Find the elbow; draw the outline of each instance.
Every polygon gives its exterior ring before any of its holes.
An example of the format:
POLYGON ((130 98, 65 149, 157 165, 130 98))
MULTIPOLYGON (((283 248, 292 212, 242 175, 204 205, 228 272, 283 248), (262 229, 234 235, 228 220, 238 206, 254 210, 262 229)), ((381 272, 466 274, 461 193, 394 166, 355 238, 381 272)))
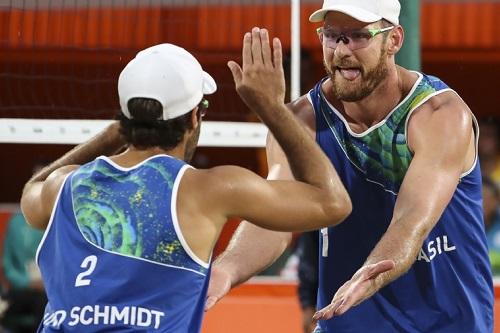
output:
POLYGON ((26 223, 28 223, 30 226, 35 227, 31 221, 32 221, 32 218, 30 212, 28 200, 25 197, 24 192, 23 194, 20 201, 20 206, 21 212, 23 215, 25 219, 26 223))
POLYGON ((344 221, 352 212, 352 203, 346 191, 342 196, 336 198, 332 198, 327 204, 326 213, 328 216, 330 221, 333 226, 337 225, 344 221))
POLYGON ((352 208, 352 203, 349 196, 346 194, 345 198, 340 202, 337 208, 338 212, 338 215, 336 220, 336 224, 338 224, 345 220, 352 212, 353 206, 352 208))

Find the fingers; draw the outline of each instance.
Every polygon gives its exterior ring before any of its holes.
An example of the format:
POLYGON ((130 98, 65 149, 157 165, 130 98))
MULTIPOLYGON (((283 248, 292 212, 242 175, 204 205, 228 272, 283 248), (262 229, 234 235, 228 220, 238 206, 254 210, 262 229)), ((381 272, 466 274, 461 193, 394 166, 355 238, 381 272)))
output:
POLYGON ((264 65, 269 67, 273 67, 273 64, 272 53, 269 41, 269 34, 267 29, 262 29, 260 30, 260 34, 262 49, 262 56, 264 65))
POLYGON ((368 271, 368 279, 372 279, 376 278, 379 274, 386 272, 394 268, 396 266, 395 265, 394 261, 390 260, 383 260, 375 264, 370 265, 370 267, 368 271))
POLYGON ((208 311, 209 310, 218 302, 218 298, 214 296, 208 296, 205 303, 204 311, 208 311))
POLYGON ((318 311, 314 314, 313 319, 315 322, 319 320, 327 320, 335 316, 339 316, 343 314, 353 307, 372 295, 377 290, 370 289, 370 285, 377 276, 394 268, 396 264, 391 260, 383 260, 381 261, 362 268, 362 274, 359 270, 353 278, 341 287, 335 295, 332 301, 329 305, 318 311))
POLYGON ((236 86, 237 86, 241 83, 242 77, 242 70, 240 66, 235 62, 233 61, 229 61, 227 64, 232 74, 234 82, 235 82, 236 86))
POLYGON ((320 310, 319 310, 314 314, 313 319, 314 321, 331 319, 335 314, 338 307, 342 305, 344 299, 340 298, 339 299, 335 299, 327 306, 320 310))
POLYGON ((315 326, 316 328, 318 321, 318 319, 316 319, 312 318, 311 323, 311 327, 313 327, 313 331, 315 326))
POLYGON ((282 71, 283 71, 283 64, 282 66, 283 59, 281 42, 280 42, 279 38, 273 38, 273 60, 275 69, 282 71))
POLYGON ((262 55, 262 50, 261 33, 261 29, 257 27, 254 27, 251 32, 252 36, 252 42, 251 40, 252 49, 253 63, 258 65, 264 63, 262 55))
MULTIPOLYGON (((251 32, 244 35, 243 52, 242 54, 243 58, 243 67, 253 64, 260 65, 258 64, 263 64, 267 66, 272 66, 275 56, 272 52, 271 47, 269 41, 269 33, 267 29, 261 29, 257 27, 254 27, 251 32)), ((281 61, 282 56, 281 45, 278 39, 279 49, 279 66, 281 66, 282 60, 281 61)))
POLYGON ((243 42, 242 57, 242 64, 244 69, 247 66, 252 65, 253 61, 252 52, 252 36, 251 34, 247 32, 244 36, 243 42))

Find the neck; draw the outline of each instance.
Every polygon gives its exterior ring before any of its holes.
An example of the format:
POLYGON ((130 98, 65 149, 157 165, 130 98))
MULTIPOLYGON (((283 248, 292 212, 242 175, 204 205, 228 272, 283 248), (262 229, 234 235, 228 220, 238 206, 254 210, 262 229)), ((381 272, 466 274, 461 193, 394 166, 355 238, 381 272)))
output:
POLYGON ((133 146, 129 146, 124 152, 118 155, 112 156, 111 159, 120 165, 127 167, 135 165, 153 156, 162 154, 171 156, 184 161, 185 155, 185 151, 184 142, 181 142, 179 145, 172 149, 168 150, 163 149, 159 147, 154 147, 146 149, 139 149, 133 146))
MULTIPOLYGON (((391 66, 388 70, 388 75, 375 89, 372 93, 363 99, 355 102, 349 102, 341 101, 337 104, 341 106, 342 111, 349 122, 359 125, 364 129, 370 128, 384 119, 401 101, 408 92, 415 81, 412 73, 398 66, 391 66)), ((328 84, 333 84, 328 79, 328 84)), ((327 94, 331 99, 332 94, 327 94)), ((327 92, 331 90, 325 87, 327 92)))

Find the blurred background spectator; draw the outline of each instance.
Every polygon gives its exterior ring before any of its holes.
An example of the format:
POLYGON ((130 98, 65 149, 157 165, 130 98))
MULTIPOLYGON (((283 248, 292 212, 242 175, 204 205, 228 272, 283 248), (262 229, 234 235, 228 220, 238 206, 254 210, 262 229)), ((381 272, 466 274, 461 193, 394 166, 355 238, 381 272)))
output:
POLYGON ((4 242, 3 265, 4 274, 9 286, 6 297, 9 305, 3 319, 3 326, 13 333, 20 333, 35 332, 42 317, 45 305, 47 301, 40 273, 36 264, 35 259, 37 248, 43 235, 41 231, 34 229, 27 224, 21 212, 13 214, 9 222, 6 237, 4 242))
POLYGON ((313 331, 314 327, 312 324, 312 317, 316 311, 316 307, 318 283, 318 258, 319 238, 318 231, 305 232, 299 237, 297 246, 298 266, 298 295, 302 312, 303 333, 309 333, 313 331))
POLYGON ((487 117, 489 118, 484 118, 479 121, 480 130, 479 143, 479 153, 482 175, 491 179, 500 186, 500 134, 498 118, 494 117, 487 117))
POLYGON ((498 276, 500 273, 500 193, 498 185, 488 177, 483 177, 483 204, 485 228, 486 232, 489 250, 490 260, 492 266, 493 274, 498 276))
MULTIPOLYGON (((22 333, 35 332, 43 316, 44 309, 47 301, 41 277, 41 274, 36 263, 36 252, 39 244, 43 236, 43 232, 33 228, 28 224, 20 211, 12 215, 9 220, 3 246, 3 255, 2 259, 4 276, 7 283, 5 294, 5 298, 8 302, 8 306, 5 314, 1 321, 3 326, 11 333, 22 333)), ((42 162, 38 162, 33 168, 33 173, 37 172, 48 163, 42 162)))

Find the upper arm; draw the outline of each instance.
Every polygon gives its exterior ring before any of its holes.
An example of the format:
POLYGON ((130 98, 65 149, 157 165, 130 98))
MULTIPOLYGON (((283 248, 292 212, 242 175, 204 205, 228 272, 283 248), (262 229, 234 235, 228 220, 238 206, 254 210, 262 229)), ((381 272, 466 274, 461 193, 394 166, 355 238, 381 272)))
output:
POLYGON ((396 204, 393 220, 397 221, 402 220, 413 221, 413 227, 418 227, 424 238, 438 220, 451 199, 457 187, 462 172, 467 161, 467 157, 473 144, 472 117, 469 109, 454 93, 444 93, 435 97, 412 115, 409 122, 408 135, 411 139, 414 156, 401 187, 396 204), (407 216, 415 216, 409 220, 407 216))
POLYGON ((238 217, 264 228, 280 231, 294 231, 311 230, 339 223, 341 218, 332 218, 331 210, 325 210, 328 205, 320 190, 311 185, 301 182, 289 180, 267 180, 250 171, 243 168, 232 166, 223 166, 199 172, 205 173, 200 177, 199 188, 201 193, 209 190, 210 196, 204 203, 216 214, 222 214, 221 220, 232 217, 238 217))
MULTIPOLYGON (((266 145, 266 152, 269 174, 267 179, 273 179, 290 180, 294 179, 286 156, 279 144, 270 131, 268 134, 266 145)), ((286 106, 292 111, 313 139, 315 135, 315 125, 314 112, 311 105, 306 96, 302 96, 302 97, 286 106)))
POLYGON ((21 199, 21 208, 27 222, 32 226, 39 229, 45 229, 48 223, 58 193, 66 176, 78 166, 74 165, 68 165, 55 170, 45 181, 39 181, 29 182, 25 185, 21 199))

